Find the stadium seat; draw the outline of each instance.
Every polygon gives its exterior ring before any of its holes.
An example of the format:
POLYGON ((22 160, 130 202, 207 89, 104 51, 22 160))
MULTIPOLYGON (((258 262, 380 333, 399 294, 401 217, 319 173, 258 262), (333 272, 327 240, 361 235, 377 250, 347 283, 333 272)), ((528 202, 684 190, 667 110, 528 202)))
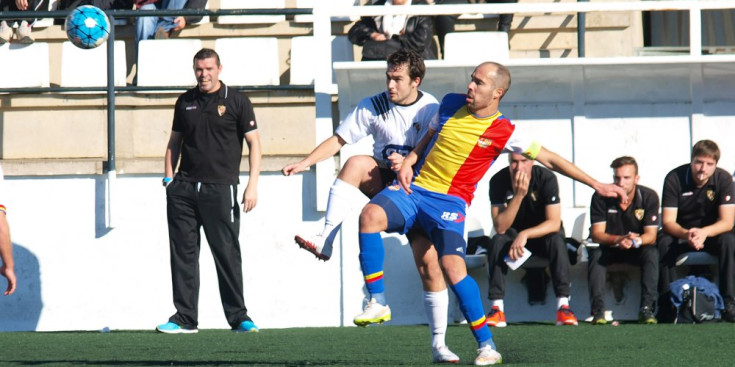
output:
MULTIPOLYGON (((328 2, 321 0, 296 0, 296 8, 314 8, 323 4, 327 4, 331 7, 343 7, 360 6, 360 0, 332 0, 328 2)), ((294 23, 313 23, 313 15, 294 15, 294 23)), ((360 18, 354 15, 353 17, 347 16, 337 16, 330 19, 333 21, 339 21, 344 22, 355 21, 360 18)))
POLYGON ((202 48, 201 39, 165 39, 163 40, 143 40, 138 43, 137 86, 195 86, 196 82, 192 66, 193 56, 202 48))
POLYGON ((233 86, 246 85, 280 85, 278 45, 276 37, 242 37, 240 38, 224 38, 215 40, 215 49, 219 55, 223 68, 220 79, 233 86))
MULTIPOLYGON (((258 0, 220 0, 220 9, 280 9, 285 8, 285 0, 270 0, 266 1, 258 0)), ((285 15, 250 15, 236 16, 219 16, 217 22, 220 24, 270 24, 285 21, 285 15)))
MULTIPOLYGON (((103 44, 102 46, 92 49, 82 49, 75 46, 69 41, 65 41, 62 45, 61 58, 61 71, 60 86, 65 87, 99 87, 107 85, 107 47, 103 44)), ((126 86, 126 64, 125 41, 115 41, 114 50, 114 62, 115 66, 114 75, 114 86, 126 86)))
MULTIPOLYGON (((301 36, 299 37, 293 37, 291 41, 290 70, 290 83, 296 85, 302 85, 313 84, 314 80, 314 66, 313 49, 314 38, 311 36, 301 36)), ((354 61, 353 46, 345 36, 332 36, 331 47, 332 57, 332 61, 354 61)), ((336 83, 336 75, 333 70, 332 75, 332 83, 336 83)))
POLYGON ((508 34, 504 32, 454 32, 446 34, 444 44, 445 49, 444 60, 455 62, 461 62, 475 65, 485 61, 490 61, 503 62, 509 59, 509 53, 508 34))
POLYGON ((36 43, 25 45, 21 44, 9 43, 0 46, 0 68, 3 72, 0 82, 0 88, 48 87, 50 84, 49 61, 49 47, 47 43, 43 42, 34 42, 36 43))

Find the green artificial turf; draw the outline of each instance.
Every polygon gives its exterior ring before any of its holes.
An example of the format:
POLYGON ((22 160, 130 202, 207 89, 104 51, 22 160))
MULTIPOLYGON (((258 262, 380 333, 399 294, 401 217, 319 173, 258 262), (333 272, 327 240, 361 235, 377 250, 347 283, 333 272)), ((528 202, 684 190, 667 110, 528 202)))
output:
MULTIPOLYGON (((263 330, 256 334, 235 334, 227 330, 202 330, 196 335, 166 335, 148 331, 76 332, 16 332, 0 333, 0 366, 297 366, 421 366, 431 364, 429 333, 427 326, 386 326, 362 328, 304 328, 263 330)), ((548 324, 512 324, 503 329, 493 329, 496 342, 506 365, 532 366, 731 366, 735 357, 735 324, 718 323, 695 325, 643 325, 631 324, 598 326, 558 327, 548 324)), ((466 324, 449 326, 447 339, 449 347, 462 359, 461 364, 471 364, 475 354, 475 343, 466 324)))

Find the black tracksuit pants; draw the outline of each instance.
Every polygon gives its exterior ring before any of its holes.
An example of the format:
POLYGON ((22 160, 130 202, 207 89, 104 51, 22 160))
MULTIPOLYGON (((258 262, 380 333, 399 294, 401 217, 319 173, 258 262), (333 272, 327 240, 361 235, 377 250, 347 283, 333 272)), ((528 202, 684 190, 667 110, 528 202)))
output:
MULTIPOLYGON (((560 231, 535 239, 529 239, 525 247, 534 255, 549 259, 552 282, 556 297, 570 297, 570 286, 569 275, 570 265, 565 242, 560 231)), ((488 298, 492 300, 503 299, 505 292, 505 278, 509 269, 504 260, 517 233, 514 229, 510 229, 504 234, 497 234, 491 240, 490 247, 487 251, 489 270, 489 287, 488 298)))
POLYGON ((199 256, 201 239, 200 228, 203 227, 215 262, 222 305, 229 325, 234 329, 243 321, 250 320, 244 302, 241 252, 239 243, 240 209, 237 199, 237 185, 212 184, 188 182, 175 179, 167 188, 167 213, 170 242, 171 266, 174 304, 177 312, 168 320, 185 328, 196 328, 198 323, 198 304, 200 280, 199 273, 199 256))
POLYGON ((590 298, 591 310, 591 314, 595 315, 599 312, 604 311, 604 293, 607 270, 607 266, 616 263, 625 263, 640 266, 641 270, 641 298, 640 307, 647 306, 653 309, 657 299, 658 265, 659 259, 658 250, 655 245, 648 245, 626 250, 601 245, 599 248, 590 251, 588 266, 588 283, 590 298))

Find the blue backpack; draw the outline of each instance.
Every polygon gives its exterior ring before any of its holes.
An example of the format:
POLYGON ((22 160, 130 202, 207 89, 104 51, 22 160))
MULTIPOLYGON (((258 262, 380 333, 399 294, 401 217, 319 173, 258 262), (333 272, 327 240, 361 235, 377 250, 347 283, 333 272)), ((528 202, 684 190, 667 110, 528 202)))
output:
POLYGON ((721 313, 724 309, 724 301, 721 296, 717 287, 711 282, 705 278, 692 276, 687 277, 674 281, 670 283, 671 301, 677 311, 674 323, 681 324, 701 323, 711 321, 718 321, 721 317, 721 313))

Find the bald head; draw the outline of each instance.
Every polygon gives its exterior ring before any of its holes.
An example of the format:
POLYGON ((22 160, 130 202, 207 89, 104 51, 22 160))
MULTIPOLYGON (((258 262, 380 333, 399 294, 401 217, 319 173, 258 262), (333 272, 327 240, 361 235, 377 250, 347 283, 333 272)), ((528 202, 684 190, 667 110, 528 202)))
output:
POLYGON ((477 66, 475 70, 479 75, 483 75, 492 80, 495 86, 503 90, 500 100, 506 95, 511 85, 511 78, 509 70, 503 65, 495 62, 487 61, 489 62, 484 62, 477 66))

